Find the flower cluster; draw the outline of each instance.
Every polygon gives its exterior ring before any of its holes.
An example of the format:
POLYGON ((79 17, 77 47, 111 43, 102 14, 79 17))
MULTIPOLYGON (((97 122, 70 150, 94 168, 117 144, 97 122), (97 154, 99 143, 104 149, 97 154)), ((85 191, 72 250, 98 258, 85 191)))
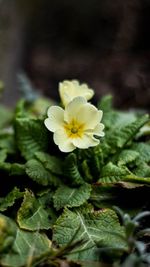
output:
POLYGON ((91 99, 94 94, 93 90, 88 88, 87 84, 82 84, 80 85, 78 81, 72 80, 74 81, 65 81, 59 85, 59 91, 62 102, 65 107, 64 109, 58 106, 51 106, 48 110, 48 118, 46 118, 44 123, 48 130, 52 131, 54 134, 54 142, 59 148, 62 152, 70 152, 77 148, 85 149, 91 147, 98 145, 100 141, 97 137, 104 137, 104 131, 103 133, 104 126, 101 122, 102 117, 103 113, 90 103, 86 101, 91 99))

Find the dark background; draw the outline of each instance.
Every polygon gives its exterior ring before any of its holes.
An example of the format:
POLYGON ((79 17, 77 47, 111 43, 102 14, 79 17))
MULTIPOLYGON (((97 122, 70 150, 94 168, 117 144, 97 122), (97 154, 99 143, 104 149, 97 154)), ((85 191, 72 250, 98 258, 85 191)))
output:
POLYGON ((88 84, 96 91, 95 100, 97 100, 103 95, 111 92, 114 96, 114 101, 116 106, 123 109, 130 108, 150 109, 150 0, 107 0, 103 1, 97 0, 33 0, 14 0, 10 1, 6 0, 0 0, 0 79, 4 80, 6 87, 3 99, 3 102, 9 105, 14 105, 19 96, 18 85, 16 76, 18 72, 23 70, 30 79, 33 85, 45 95, 58 100, 58 82, 67 79, 77 79, 88 84))

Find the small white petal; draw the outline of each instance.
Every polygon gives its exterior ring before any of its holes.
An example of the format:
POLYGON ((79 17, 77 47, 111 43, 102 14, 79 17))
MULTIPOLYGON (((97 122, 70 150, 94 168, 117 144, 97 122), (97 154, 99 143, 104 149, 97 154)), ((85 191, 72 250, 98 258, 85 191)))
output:
POLYGON ((92 129, 96 127, 96 126, 100 121, 102 117, 102 111, 100 111, 93 105, 89 103, 87 103, 83 105, 78 109, 78 112, 76 117, 77 121, 78 121, 84 124, 85 130, 88 129, 92 129))
POLYGON ((82 96, 88 100, 92 98, 94 94, 94 91, 90 88, 89 88, 87 84, 79 84, 79 81, 75 80, 67 81, 67 80, 60 83, 59 84, 59 91, 60 97, 64 106, 65 106, 76 97, 81 96, 82 96))
POLYGON ((89 135, 85 134, 80 138, 74 138, 72 141, 74 145, 75 146, 79 148, 84 149, 95 146, 99 144, 99 140, 92 137, 92 135, 89 135))
POLYGON ((76 115, 81 107, 88 102, 86 100, 84 97, 79 97, 81 96, 74 98, 66 107, 64 114, 64 119, 66 122, 70 122, 72 119, 76 119, 76 115))
POLYGON ((103 131, 104 129, 104 124, 101 123, 97 124, 97 125, 93 130, 93 134, 99 136, 103 137, 105 134, 103 131))
POLYGON ((45 125, 47 128, 49 130, 53 132, 57 130, 63 126, 64 118, 64 111, 61 107, 57 106, 53 106, 48 109, 48 118, 44 120, 45 125))
POLYGON ((55 144, 59 146, 59 149, 63 152, 69 152, 73 151, 76 147, 72 144, 70 137, 69 139, 66 133, 62 128, 61 130, 57 130, 54 134, 54 140, 55 144))

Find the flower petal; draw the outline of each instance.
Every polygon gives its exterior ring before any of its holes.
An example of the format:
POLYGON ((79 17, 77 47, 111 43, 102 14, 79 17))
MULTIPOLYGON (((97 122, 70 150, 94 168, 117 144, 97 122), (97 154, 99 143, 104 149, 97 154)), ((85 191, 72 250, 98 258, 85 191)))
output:
POLYGON ((85 134, 81 137, 83 138, 74 138, 72 141, 72 142, 74 145, 75 146, 79 148, 84 149, 95 146, 99 144, 99 140, 94 138, 90 135, 86 134, 85 134))
POLYGON ((68 138, 67 134, 66 133, 63 129, 59 129, 61 130, 56 130, 58 131, 54 132, 54 140, 55 144, 59 146, 59 149, 63 152, 69 152, 73 151, 76 147, 72 144, 72 140, 68 138))
POLYGON ((95 106, 89 103, 85 103, 87 104, 83 105, 78 109, 78 113, 76 117, 77 121, 78 121, 84 124, 85 128, 85 130, 88 129, 94 129, 96 126, 100 121, 102 117, 102 111, 97 109, 95 106))
POLYGON ((57 130, 63 126, 64 118, 64 111, 61 107, 57 106, 53 106, 48 109, 48 118, 44 120, 45 125, 47 128, 49 130, 53 132, 57 130))
POLYGON ((81 107, 88 102, 86 100, 84 97, 79 97, 81 96, 74 98, 66 107, 64 114, 64 120, 69 123, 72 119, 76 119, 76 115, 81 107))
POLYGON ((103 131, 104 129, 104 124, 101 123, 97 124, 97 125, 93 130, 93 135, 95 135, 103 137, 105 134, 103 131))
POLYGON ((76 97, 81 96, 82 96, 88 100, 92 98, 94 94, 94 91, 90 88, 89 88, 87 84, 83 83, 84 84, 80 84, 78 80, 72 80, 70 81, 66 80, 60 83, 59 84, 59 91, 60 97, 64 106, 65 106, 76 97))

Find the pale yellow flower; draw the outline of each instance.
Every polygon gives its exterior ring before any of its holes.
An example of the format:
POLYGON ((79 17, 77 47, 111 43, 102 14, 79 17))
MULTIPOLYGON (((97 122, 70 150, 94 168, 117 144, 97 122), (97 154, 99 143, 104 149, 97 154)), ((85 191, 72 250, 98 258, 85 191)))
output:
POLYGON ((103 137, 104 135, 103 128, 104 130, 104 125, 100 122, 102 118, 102 111, 97 109, 93 104, 87 103, 87 100, 83 97, 76 97, 66 106, 65 110, 58 106, 53 106, 48 109, 48 118, 44 122, 48 130, 54 132, 54 141, 56 145, 58 145, 59 149, 63 152, 69 152, 73 151, 76 147, 79 148, 84 149, 98 145, 100 141, 95 136, 103 137))
POLYGON ((94 91, 90 88, 85 83, 81 84, 76 80, 68 81, 67 80, 60 83, 59 84, 59 92, 61 100, 64 106, 65 106, 76 97, 79 96, 85 97, 86 100, 90 100, 93 96, 94 95, 94 91))

